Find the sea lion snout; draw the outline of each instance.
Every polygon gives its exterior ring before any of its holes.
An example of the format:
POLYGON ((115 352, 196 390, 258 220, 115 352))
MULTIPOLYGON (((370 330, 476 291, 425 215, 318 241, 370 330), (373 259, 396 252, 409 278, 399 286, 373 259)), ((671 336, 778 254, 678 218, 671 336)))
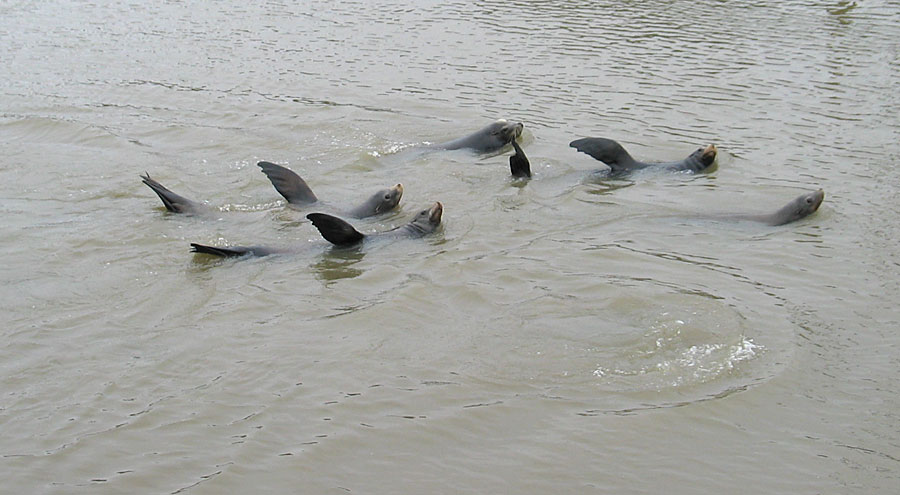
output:
POLYGON ((520 137, 522 133, 524 128, 524 124, 520 122, 512 124, 508 127, 509 129, 509 137, 510 141, 516 140, 520 137))
POLYGON ((816 211, 822 203, 824 199, 824 190, 820 188, 816 191, 810 194, 807 198, 807 203, 811 205, 811 211, 816 211))
POLYGON ((514 125, 515 131, 515 135, 517 138, 520 137, 522 132, 524 128, 524 124, 520 122, 514 125))
POLYGON ((429 221, 434 224, 440 223, 442 215, 443 207, 440 202, 436 202, 429 210, 429 221))
POLYGON ((701 157, 701 161, 708 166, 712 164, 715 160, 717 156, 717 147, 713 144, 711 144, 702 150, 701 157))

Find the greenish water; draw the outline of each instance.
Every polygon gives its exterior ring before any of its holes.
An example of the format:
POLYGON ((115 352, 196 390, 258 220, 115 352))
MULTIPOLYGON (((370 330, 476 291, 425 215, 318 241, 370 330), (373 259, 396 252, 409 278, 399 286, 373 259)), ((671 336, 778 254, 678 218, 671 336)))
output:
POLYGON ((900 465, 897 370, 900 366, 898 146, 900 4, 893 2, 640 2, 327 2, 242 4, 9 2, 0 5, 0 181, 3 344, 0 348, 0 472, 10 493, 834 493, 895 493, 900 465), (444 205, 443 228, 434 236, 333 251, 298 210, 287 208, 255 164, 263 159, 297 170, 326 203, 346 204, 399 181, 405 190, 399 211, 353 223, 366 233, 396 227, 436 200, 444 205), (601 164, 567 145, 585 135, 614 138, 642 160, 674 160, 712 142, 720 149, 717 169, 702 175, 643 173, 621 180, 597 179, 601 164), (526 184, 509 179, 507 155, 477 156, 464 152, 414 153, 406 148, 465 135, 499 117, 524 122, 523 146, 536 176, 526 184), (708 220, 708 214, 771 212, 801 193, 822 187, 827 195, 818 213, 782 227, 708 220), (297 246, 293 255, 225 261, 190 254, 188 244, 297 246), (169 214, 138 176, 145 172, 180 194, 207 202, 215 214, 196 218, 169 214))

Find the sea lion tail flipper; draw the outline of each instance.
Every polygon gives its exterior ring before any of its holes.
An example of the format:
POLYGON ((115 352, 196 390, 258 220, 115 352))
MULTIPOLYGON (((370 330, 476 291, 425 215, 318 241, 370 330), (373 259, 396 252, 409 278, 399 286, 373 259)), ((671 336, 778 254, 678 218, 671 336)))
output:
POLYGON ((223 257, 239 257, 250 253, 251 249, 237 246, 233 247, 218 247, 199 244, 195 243, 191 243, 191 252, 206 254, 223 257))
POLYGON ((514 138, 511 142, 515 150, 515 155, 510 156, 509 160, 511 175, 516 178, 531 178, 530 162, 514 138))
POLYGON ((318 199, 303 179, 294 172, 287 168, 267 161, 260 161, 257 165, 261 168, 277 191, 291 204, 307 204, 316 202, 318 199))
POLYGON ((158 182, 150 177, 145 171, 145 175, 141 175, 142 182, 152 189, 159 197, 168 211, 179 213, 190 213, 196 211, 199 205, 195 202, 174 193, 158 182))
POLYGON ((361 241, 365 236, 347 222, 337 217, 322 213, 311 213, 306 216, 319 231, 325 239, 335 245, 344 246, 355 244, 361 241))

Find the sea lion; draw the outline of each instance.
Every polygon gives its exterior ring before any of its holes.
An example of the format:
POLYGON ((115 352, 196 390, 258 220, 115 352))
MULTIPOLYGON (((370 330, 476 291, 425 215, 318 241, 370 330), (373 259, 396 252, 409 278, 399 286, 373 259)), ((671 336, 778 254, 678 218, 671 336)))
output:
POLYGON ((510 141, 515 151, 514 155, 510 156, 509 160, 511 175, 515 178, 529 178, 532 176, 530 168, 530 163, 524 152, 515 139, 510 141))
MULTIPOLYGON (((274 187, 290 204, 303 206, 310 205, 319 201, 307 184, 299 175, 287 168, 267 161, 260 161, 257 165, 261 168, 263 173, 268 177, 274 187)), ((363 203, 346 212, 347 216, 355 218, 363 218, 372 216, 392 210, 397 206, 402 196, 403 188, 401 184, 396 184, 395 186, 377 191, 363 203)))
MULTIPOLYGON (((326 240, 338 246, 345 247, 357 244, 368 238, 398 238, 407 237, 411 238, 420 237, 435 231, 440 224, 442 213, 442 206, 441 202, 436 202, 433 206, 418 213, 411 222, 389 231, 366 235, 359 232, 347 222, 337 217, 321 213, 312 213, 307 216, 326 240)), ((220 247, 191 243, 191 252, 224 257, 232 257, 253 256, 258 257, 296 252, 296 249, 259 246, 242 246, 220 247)))
POLYGON ((361 242, 365 239, 371 237, 386 238, 409 237, 420 237, 433 232, 437 229, 441 221, 443 206, 439 201, 432 206, 421 211, 407 224, 388 231, 367 235, 360 233, 349 223, 337 217, 321 213, 308 214, 307 217, 320 232, 325 239, 333 244, 340 246, 350 246, 361 242))
POLYGON ((636 170, 652 167, 666 170, 700 172, 710 167, 716 159, 717 151, 716 146, 711 144, 705 148, 700 148, 683 160, 672 162, 650 163, 637 161, 616 141, 605 138, 582 138, 571 142, 570 147, 576 148, 577 151, 585 153, 602 162, 610 167, 610 175, 623 175, 636 170))
POLYGON ((489 153, 497 151, 503 148, 509 143, 520 136, 524 127, 523 123, 514 123, 501 119, 469 135, 454 140, 432 146, 434 148, 448 150, 470 149, 478 153, 489 153))
POLYGON ((770 214, 742 214, 728 215, 721 218, 732 220, 747 220, 760 222, 775 226, 783 225, 803 218, 811 214, 816 211, 824 200, 824 189, 818 189, 818 190, 800 195, 775 212, 770 214))
MULTIPOLYGON (((319 201, 303 180, 298 175, 286 168, 267 162, 259 162, 278 191, 293 205, 309 205, 319 201)), ((363 218, 380 214, 392 210, 398 205, 403 193, 403 188, 401 183, 391 187, 379 190, 361 204, 347 211, 347 215, 354 218, 363 218)), ((212 210, 204 204, 188 199, 173 192, 146 174, 141 176, 143 183, 149 187, 159 196, 167 210, 171 212, 192 215, 208 213, 212 210)))

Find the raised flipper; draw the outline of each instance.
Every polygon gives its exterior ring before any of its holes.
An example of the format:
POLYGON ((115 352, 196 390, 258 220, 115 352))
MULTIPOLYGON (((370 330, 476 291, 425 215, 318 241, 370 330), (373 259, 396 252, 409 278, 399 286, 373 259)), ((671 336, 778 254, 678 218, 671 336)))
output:
POLYGON ((320 213, 313 213, 306 216, 320 232, 323 237, 328 241, 336 245, 343 246, 352 245, 361 242, 365 236, 348 223, 340 218, 331 215, 320 213))
POLYGON ((617 142, 613 140, 604 138, 582 138, 571 142, 570 146, 581 152, 585 153, 609 166, 613 174, 621 173, 644 167, 647 165, 638 162, 632 158, 630 154, 617 142))
POLYGON ((167 210, 176 213, 183 213, 192 214, 201 212, 205 209, 203 205, 183 197, 174 193, 153 179, 145 171, 145 175, 141 176, 143 183, 149 187, 159 196, 167 210))
POLYGON ((531 178, 530 162, 514 138, 511 143, 515 150, 515 154, 509 157, 510 170, 513 177, 520 178, 531 178))
POLYGON ((206 254, 224 257, 238 257, 253 254, 253 249, 239 246, 227 247, 218 247, 199 244, 195 243, 191 243, 191 252, 206 254))
POLYGON ((270 162, 262 161, 257 164, 267 176, 277 191, 291 204, 298 204, 302 205, 306 204, 315 203, 318 199, 303 179, 293 171, 282 166, 270 162))

